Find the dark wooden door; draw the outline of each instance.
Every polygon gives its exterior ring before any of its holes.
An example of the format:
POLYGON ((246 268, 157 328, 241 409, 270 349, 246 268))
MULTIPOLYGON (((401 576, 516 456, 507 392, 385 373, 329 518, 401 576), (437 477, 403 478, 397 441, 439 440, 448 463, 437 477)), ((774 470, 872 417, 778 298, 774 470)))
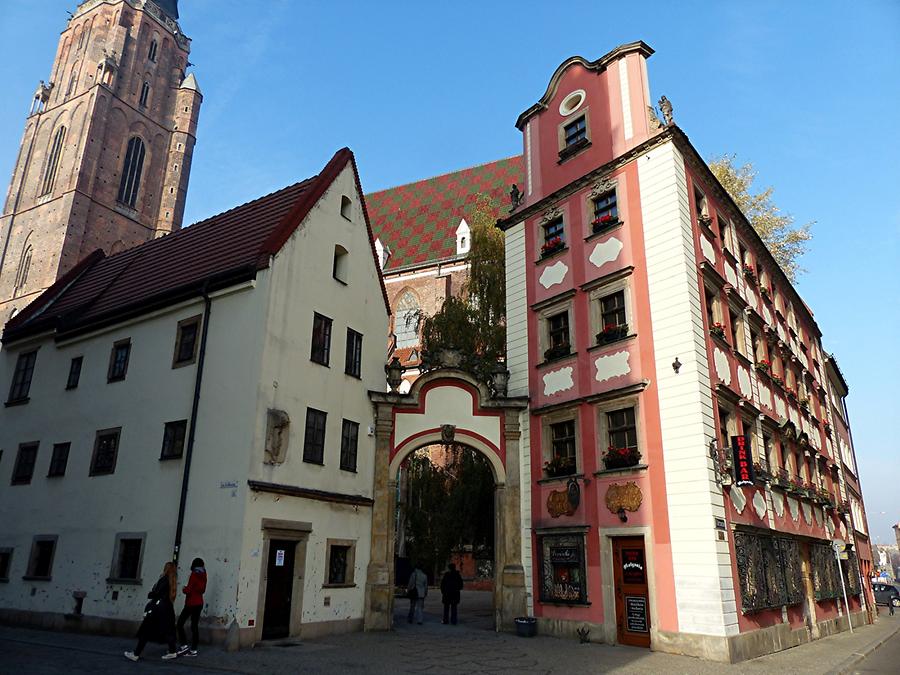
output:
POLYGON ((643 537, 623 537, 613 539, 615 594, 617 637, 619 643, 633 646, 650 647, 650 612, 647 579, 647 569, 643 537))
POLYGON ((287 637, 290 633, 291 606, 293 591, 294 568, 295 554, 297 541, 273 540, 269 541, 269 552, 267 564, 267 578, 262 635, 263 639, 274 639, 287 637))

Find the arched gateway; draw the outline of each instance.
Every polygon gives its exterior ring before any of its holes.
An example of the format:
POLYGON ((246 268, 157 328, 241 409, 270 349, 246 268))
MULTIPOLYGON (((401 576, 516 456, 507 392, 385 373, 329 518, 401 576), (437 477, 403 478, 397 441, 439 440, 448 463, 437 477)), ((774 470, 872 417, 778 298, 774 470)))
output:
POLYGON ((487 387, 465 372, 452 368, 439 368, 417 378, 408 394, 371 392, 370 396, 376 408, 376 447, 371 560, 367 570, 365 630, 389 630, 392 625, 394 594, 394 517, 397 493, 396 476, 401 463, 415 450, 428 445, 454 442, 466 445, 483 454, 491 465, 496 485, 494 593, 495 625, 498 629, 512 629, 515 617, 524 615, 526 610, 525 578, 522 563, 520 484, 519 412, 527 406, 527 398, 511 398, 491 393, 487 387))

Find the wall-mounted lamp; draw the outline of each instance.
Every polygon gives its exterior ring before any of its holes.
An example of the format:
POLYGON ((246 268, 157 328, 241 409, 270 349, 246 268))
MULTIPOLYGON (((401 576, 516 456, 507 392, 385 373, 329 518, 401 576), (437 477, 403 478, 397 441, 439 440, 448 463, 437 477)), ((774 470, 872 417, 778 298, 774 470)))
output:
POLYGON ((677 356, 676 357, 672 364, 672 367, 675 373, 678 374, 680 369, 683 364, 682 364, 677 356))
POLYGON ((621 522, 625 523, 628 519, 628 517, 624 507, 620 507, 617 512, 617 514, 621 522))

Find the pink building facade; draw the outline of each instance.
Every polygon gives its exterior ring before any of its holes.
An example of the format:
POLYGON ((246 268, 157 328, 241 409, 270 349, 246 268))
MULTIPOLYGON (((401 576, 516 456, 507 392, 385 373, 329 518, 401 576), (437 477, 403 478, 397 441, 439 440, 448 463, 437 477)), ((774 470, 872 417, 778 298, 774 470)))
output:
POLYGON ((531 463, 523 462, 523 512, 530 515, 523 542, 533 610, 545 632, 568 634, 589 628, 591 638, 733 662, 791 646, 847 628, 847 611, 838 600, 842 573, 850 595, 849 614, 855 624, 871 620, 859 570, 871 564, 861 496, 844 418, 834 419, 847 391, 835 392, 815 319, 758 237, 672 118, 671 105, 663 98, 658 112, 650 99, 646 62, 653 50, 641 41, 620 47, 594 62, 573 56, 558 67, 540 100, 516 121, 523 135, 525 180, 521 201, 499 225, 506 231, 509 394, 530 396, 530 409, 522 428, 531 463), (831 544, 836 538, 853 545, 839 570, 831 544))

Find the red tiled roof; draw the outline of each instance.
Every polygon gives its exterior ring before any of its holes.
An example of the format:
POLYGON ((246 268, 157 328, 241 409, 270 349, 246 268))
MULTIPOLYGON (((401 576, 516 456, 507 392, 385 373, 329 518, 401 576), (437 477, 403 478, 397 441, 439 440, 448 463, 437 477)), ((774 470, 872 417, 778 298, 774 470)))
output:
MULTIPOLYGON (((277 253, 309 211, 348 162, 352 163, 359 187, 355 161, 349 149, 345 148, 336 153, 320 174, 170 234, 108 257, 97 251, 80 263, 7 324, 3 336, 4 341, 50 329, 68 333, 120 320, 199 295, 204 290, 214 290, 255 276, 257 271, 268 267, 270 256, 277 253)), ((389 312, 389 304, 382 284, 385 306, 389 312)))
POLYGON ((509 206, 509 192, 513 183, 523 186, 524 180, 523 156, 516 156, 365 195, 375 237, 391 249, 391 256, 384 268, 386 272, 412 265, 449 259, 456 257, 456 230, 462 218, 470 222, 472 208, 480 194, 489 194, 496 209, 496 218, 507 214, 509 206))

